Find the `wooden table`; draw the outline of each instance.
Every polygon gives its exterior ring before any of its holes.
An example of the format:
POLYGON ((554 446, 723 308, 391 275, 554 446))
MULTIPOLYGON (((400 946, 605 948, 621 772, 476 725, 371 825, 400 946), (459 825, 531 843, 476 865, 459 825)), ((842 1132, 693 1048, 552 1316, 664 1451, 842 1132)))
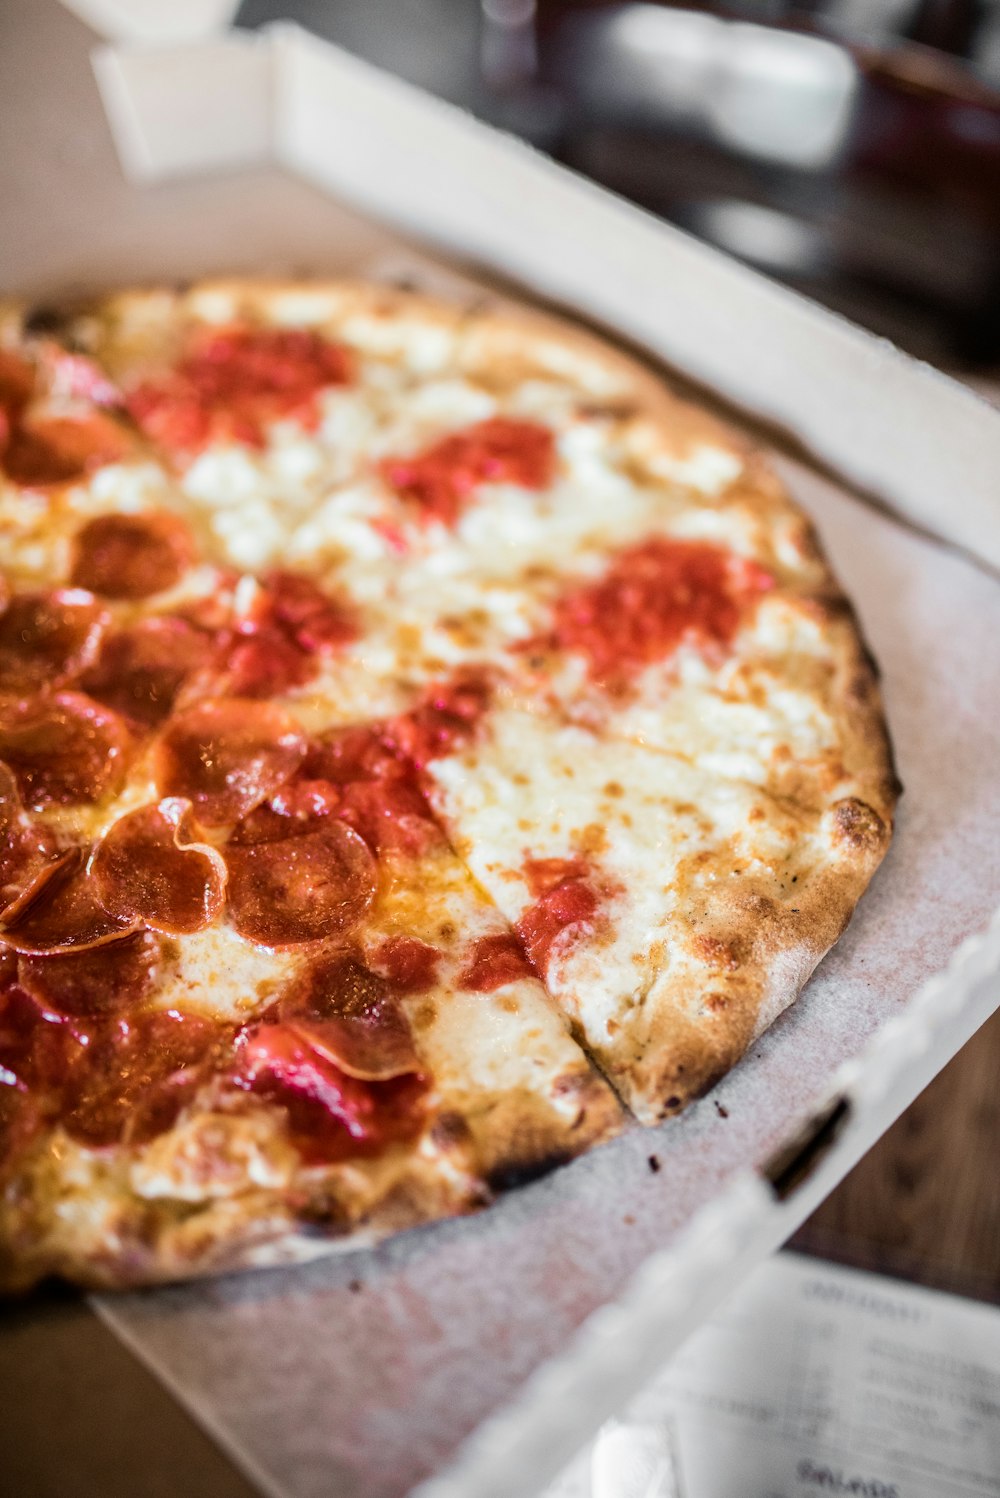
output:
POLYGON ((852 1265, 914 1280, 926 1285, 1000 1303, 1000 1012, 980 1030, 791 1240, 792 1247, 852 1265))

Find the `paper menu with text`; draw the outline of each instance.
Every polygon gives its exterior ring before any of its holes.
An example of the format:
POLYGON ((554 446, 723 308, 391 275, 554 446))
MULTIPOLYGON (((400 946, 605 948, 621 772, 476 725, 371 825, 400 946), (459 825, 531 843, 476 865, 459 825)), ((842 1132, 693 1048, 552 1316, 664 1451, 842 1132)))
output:
POLYGON ((992 1498, 1000 1493, 1000 1309, 790 1254, 782 1254, 761 1265, 718 1314, 695 1334, 668 1366, 548 1491, 545 1498, 818 1498, 833 1494, 869 1498, 992 1498))

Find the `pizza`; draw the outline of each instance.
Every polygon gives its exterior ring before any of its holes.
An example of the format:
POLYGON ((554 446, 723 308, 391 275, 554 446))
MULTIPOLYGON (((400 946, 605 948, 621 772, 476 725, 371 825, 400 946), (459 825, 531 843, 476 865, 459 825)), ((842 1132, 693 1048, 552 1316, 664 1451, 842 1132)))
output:
POLYGON ((888 845, 897 788, 872 660, 809 524, 753 449, 633 360, 562 322, 486 302, 452 303, 375 285, 223 282, 118 294, 70 311, 0 311, 0 1277, 13 1290, 49 1275, 114 1288, 297 1260, 475 1209, 630 1126, 659 1124, 710 1088, 794 997, 843 928, 888 845))

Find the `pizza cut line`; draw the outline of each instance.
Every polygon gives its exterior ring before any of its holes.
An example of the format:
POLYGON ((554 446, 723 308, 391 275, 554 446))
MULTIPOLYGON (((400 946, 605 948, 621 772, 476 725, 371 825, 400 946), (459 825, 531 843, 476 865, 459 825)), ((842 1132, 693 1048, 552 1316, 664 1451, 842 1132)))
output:
POLYGON ((897 789, 872 662, 808 524, 755 453, 632 361, 565 325, 527 313, 458 306, 365 284, 220 283, 116 295, 68 314, 0 313, 0 1282, 16 1290, 52 1273, 91 1285, 124 1286, 297 1260, 475 1208, 616 1134, 630 1117, 656 1124, 707 1090, 790 1001, 843 928, 888 844, 897 789))

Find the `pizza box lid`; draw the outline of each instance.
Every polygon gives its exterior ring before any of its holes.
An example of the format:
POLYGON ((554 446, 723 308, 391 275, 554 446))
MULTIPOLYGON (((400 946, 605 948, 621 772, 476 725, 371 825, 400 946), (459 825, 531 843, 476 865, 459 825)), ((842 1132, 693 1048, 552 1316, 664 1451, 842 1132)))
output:
MULTIPOLYGON (((251 186, 275 167, 474 271, 500 276, 603 327, 717 393, 757 421, 791 434, 825 469, 908 523, 908 532, 799 464, 792 486, 833 528, 835 562, 876 601, 880 580, 870 569, 905 551, 914 563, 907 580, 934 573, 931 601, 946 625, 964 588, 981 634, 1000 619, 1000 591, 990 574, 913 533, 915 527, 962 549, 987 567, 1000 567, 1000 514, 993 477, 1000 468, 1000 415, 956 383, 550 162, 532 150, 293 26, 250 35, 217 32, 222 5, 186 9, 185 29, 157 33, 155 0, 134 8, 153 20, 126 28, 113 0, 74 0, 73 8, 123 42, 95 52, 95 70, 125 172, 168 211, 173 187, 203 172, 209 193, 229 192, 240 168, 251 186), (872 564, 851 552, 855 533, 872 564)), ((435 1409, 455 1406, 448 1428, 430 1430, 388 1403, 353 1441, 374 1460, 392 1421, 416 1447, 408 1478, 434 1469, 501 1394, 510 1401, 479 1424, 450 1465, 420 1487, 421 1498, 503 1498, 534 1493, 766 1253, 784 1240, 987 1017, 1000 999, 1000 916, 978 933, 996 904, 1000 871, 968 843, 975 829, 962 823, 966 857, 980 860, 974 887, 939 860, 930 876, 942 913, 936 942, 893 955, 906 1002, 858 1004, 858 1045, 811 1027, 809 1004, 757 1051, 786 1090, 778 1133, 746 1126, 746 1143, 717 1148, 720 1132, 702 1104, 661 1137, 691 1151, 696 1169, 675 1188, 683 1209, 631 1279, 619 1264, 581 1297, 598 1308, 569 1339, 548 1333, 533 1347, 492 1351, 503 1375, 464 1403, 445 1377, 435 1409)), ((228 1282, 98 1303, 100 1311, 266 1490, 278 1493, 316 1493, 335 1446, 279 1477, 253 1444, 264 1395, 251 1370, 233 1368, 235 1350, 281 1334, 267 1303, 297 1336, 307 1321, 339 1304, 350 1270, 228 1282), (234 1398, 219 1395, 220 1355, 234 1398)), ((382 1257, 396 1291, 414 1294, 409 1269, 446 1258, 449 1273, 476 1247, 477 1223, 447 1225, 382 1257)), ((493 1214, 502 1250, 540 1201, 551 1249, 554 1213, 576 1229, 571 1186, 541 1184, 493 1214)), ((956 658, 937 666, 926 722, 958 710, 949 689, 988 707, 993 681, 956 658)), ((220 232, 216 213, 212 260, 196 242, 193 263, 247 265, 262 241, 246 246, 240 220, 220 232)), ((77 278, 97 284, 125 279, 111 224, 88 245, 93 261, 77 278)), ((840 967, 880 941, 918 936, 868 899, 864 919, 877 923, 840 967)), ((881 886, 919 875, 919 826, 911 836, 912 877, 903 839, 881 886)), ((414 1382, 455 1352, 451 1329, 436 1328, 414 1382)), ((300 1345, 281 1348, 283 1365, 316 1375, 300 1345)), ((378 1492, 398 1493, 405 1464, 379 1480, 378 1492)), ((504 1307, 473 1334, 496 1338, 504 1307)), ((278 236, 296 265, 296 225, 278 236)), ((914 899, 914 920, 927 921, 927 892, 914 899)), ((150 275, 148 255, 138 252, 135 275, 150 275)), ((44 254, 23 278, 47 274, 44 254)), ((376 1491, 351 1483, 346 1464, 343 1492, 376 1491)), ((330 263, 311 251, 308 269, 330 263)))

